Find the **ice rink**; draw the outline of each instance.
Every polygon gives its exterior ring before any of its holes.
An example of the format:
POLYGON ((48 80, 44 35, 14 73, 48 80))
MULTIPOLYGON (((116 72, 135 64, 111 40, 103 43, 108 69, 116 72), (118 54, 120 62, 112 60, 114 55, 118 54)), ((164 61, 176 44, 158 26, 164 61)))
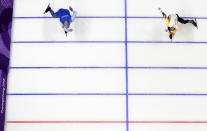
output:
POLYGON ((207 131, 207 7, 206 9, 207 1, 203 0, 113 0, 14 0, 14 10, 12 34, 12 49, 7 100, 6 131, 207 131), (197 18, 199 29, 194 28, 191 24, 183 25, 179 24, 179 29, 172 42, 169 39, 168 35, 165 31, 165 22, 157 8, 159 7, 168 14, 172 13, 176 13, 185 18, 197 18), (56 12, 60 8, 68 8, 70 4, 78 13, 76 20, 71 25, 73 31, 66 37, 60 25, 59 19, 51 18, 50 14, 42 14, 49 3, 56 12))

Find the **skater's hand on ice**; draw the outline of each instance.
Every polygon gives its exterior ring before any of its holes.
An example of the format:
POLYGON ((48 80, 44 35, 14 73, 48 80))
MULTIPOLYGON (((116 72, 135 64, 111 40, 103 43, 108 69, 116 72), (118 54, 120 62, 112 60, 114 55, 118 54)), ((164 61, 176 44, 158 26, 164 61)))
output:
POLYGON ((161 8, 158 8, 159 11, 161 11, 161 8))
POLYGON ((73 30, 74 29, 69 29, 69 32, 72 32, 73 30))
POLYGON ((168 29, 165 29, 165 32, 168 32, 168 29))

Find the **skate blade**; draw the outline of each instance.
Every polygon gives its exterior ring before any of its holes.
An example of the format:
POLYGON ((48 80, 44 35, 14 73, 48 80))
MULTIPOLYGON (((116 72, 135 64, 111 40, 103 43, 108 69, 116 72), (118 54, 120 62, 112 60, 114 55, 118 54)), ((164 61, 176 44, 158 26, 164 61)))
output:
POLYGON ((195 19, 195 22, 197 26, 196 27, 198 30, 198 26, 197 19, 195 19))
POLYGON ((44 13, 45 15, 47 13, 47 9, 50 7, 50 3, 49 3, 44 13))

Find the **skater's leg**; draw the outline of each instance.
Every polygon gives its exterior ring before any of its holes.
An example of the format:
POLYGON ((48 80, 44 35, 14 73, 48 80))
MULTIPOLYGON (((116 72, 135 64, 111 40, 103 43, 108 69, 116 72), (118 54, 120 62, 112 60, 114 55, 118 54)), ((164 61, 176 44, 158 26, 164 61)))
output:
POLYGON ((44 13, 45 14, 51 10, 50 4, 49 4, 46 9, 44 13))
POLYGON ((52 17, 56 17, 56 16, 53 10, 51 8, 50 13, 52 16, 52 17))
POLYGON ((57 18, 56 12, 55 14, 54 12, 51 8, 50 13, 52 16, 52 17, 57 18))
POLYGON ((48 12, 51 12, 49 13, 53 16, 52 17, 56 18, 60 17, 61 13, 61 10, 63 9, 59 9, 56 13, 51 9, 50 4, 49 4, 44 13, 44 14, 48 12))
POLYGON ((49 4, 44 13, 45 15, 47 12, 51 12, 49 13, 53 16, 52 17, 56 18, 57 17, 56 13, 53 13, 55 12, 51 9, 50 4, 49 4))
POLYGON ((180 23, 185 24, 190 23, 194 25, 196 28, 197 26, 197 25, 196 21, 192 20, 184 20, 183 18, 179 17, 179 15, 177 13, 178 20, 180 23))
POLYGON ((183 24, 190 23, 190 20, 184 20, 183 18, 179 17, 179 15, 177 13, 178 21, 183 24))
POLYGON ((61 12, 63 9, 62 8, 60 9, 56 12, 55 11, 55 14, 53 10, 50 11, 51 15, 55 18, 59 18, 61 16, 61 12))

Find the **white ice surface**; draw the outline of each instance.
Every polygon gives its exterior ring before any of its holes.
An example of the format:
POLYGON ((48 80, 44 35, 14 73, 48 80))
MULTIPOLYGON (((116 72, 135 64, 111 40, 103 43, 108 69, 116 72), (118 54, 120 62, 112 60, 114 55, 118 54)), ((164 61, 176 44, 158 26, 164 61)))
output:
POLYGON ((116 44, 110 43, 106 44, 98 43, 88 44, 90 43, 84 44, 80 44, 74 43, 70 44, 66 43, 65 44, 61 43, 34 44, 25 43, 27 44, 14 44, 13 47, 12 57, 13 61, 11 61, 11 66, 16 67, 26 66, 35 67, 41 66, 46 67, 51 66, 55 67, 59 67, 78 66, 82 67, 87 66, 112 66, 124 66, 125 64, 125 60, 124 58, 125 54, 125 49, 123 44, 116 44))
MULTIPOLYGON (((128 33, 131 35, 128 35, 128 40, 131 41, 169 41, 168 33, 165 32, 166 27, 165 24, 165 20, 163 19, 128 19, 128 33)), ((199 24, 199 30, 191 24, 182 25, 184 24, 178 24, 178 31, 175 35, 173 39, 173 41, 194 41, 192 42, 201 41, 207 41, 207 37, 204 35, 200 35, 203 34, 207 34, 207 30, 205 28, 201 28, 204 27, 207 23, 207 21, 205 20, 200 19, 198 20, 199 24)))
POLYGON ((66 69, 58 70, 60 69, 53 70, 55 69, 50 69, 46 70, 44 69, 41 71, 35 69, 33 70, 12 70, 14 69, 10 70, 10 79, 9 86, 13 87, 14 88, 9 88, 8 92, 11 93, 22 93, 20 92, 29 93, 33 92, 40 93, 44 92, 47 93, 101 93, 99 92, 108 93, 112 93, 110 92, 117 93, 125 93, 125 78, 124 73, 125 75, 125 70, 119 69, 114 70, 112 69, 106 69, 102 70, 96 69, 74 69, 76 70, 71 69, 65 70, 66 69))
POLYGON ((163 11, 167 14, 173 13, 177 13, 181 15, 181 16, 190 17, 196 17, 194 16, 201 17, 206 17, 206 7, 207 1, 203 0, 163 0, 145 0, 141 1, 133 0, 127 0, 128 4, 128 16, 159 16, 162 14, 159 14, 158 7, 162 8, 163 11))
POLYGON ((131 124, 131 126, 130 130, 133 131, 141 130, 144 131, 167 131, 165 130, 170 131, 199 131, 197 130, 202 131, 206 131, 207 125, 205 124, 166 124, 162 125, 158 124, 131 124))
POLYGON ((68 131, 69 128, 70 130, 71 131, 81 131, 85 130, 96 131, 125 131, 125 125, 123 124, 11 124, 5 129, 9 130, 16 131, 24 130, 23 131, 56 131, 68 131))
POLYGON ((129 80, 130 84, 129 91, 131 93, 207 93, 207 85, 206 80, 207 74, 206 70, 159 70, 161 69, 153 70, 145 70, 135 69, 137 70, 130 69, 129 72, 129 80))
POLYGON ((136 66, 134 67, 141 66, 150 66, 150 67, 154 66, 177 67, 206 67, 207 63, 206 59, 207 55, 206 51, 207 49, 207 45, 197 44, 166 44, 168 43, 161 44, 157 44, 151 43, 153 44, 129 44, 128 46, 129 54, 128 52, 129 59, 128 57, 129 66, 136 66))
MULTIPOLYGON (((50 14, 42 14, 49 2, 52 8, 56 11, 60 8, 67 8, 70 4, 78 13, 78 17, 71 25, 74 31, 65 36, 58 19, 46 18, 13 19, 12 42, 20 42, 27 41, 24 43, 12 43, 11 67, 34 67, 33 69, 15 68, 10 69, 8 93, 94 93, 126 93, 126 68, 98 69, 92 69, 56 68, 48 69, 35 67, 126 67, 125 36, 125 18, 79 18, 82 16, 105 17, 103 16, 120 17, 125 17, 125 0, 54 0, 14 0, 14 17, 50 17, 50 14), (41 41, 56 41, 56 43, 49 42, 45 43, 41 43, 41 41), (108 43, 100 43, 100 41, 111 41, 108 43), (61 43, 61 41, 70 41, 70 43, 61 43), (73 42, 75 41, 82 41, 87 43, 73 42)), ((106 121, 126 121, 126 97, 117 95, 104 96, 90 95, 79 96, 75 95, 30 95, 24 96, 8 95, 7 100, 7 121, 106 121)), ((179 29, 173 41, 183 41, 188 43, 128 43, 128 67, 207 67, 207 46, 204 44, 197 43, 192 44, 187 42, 207 42, 206 19, 198 19, 199 29, 194 28, 191 24, 183 25, 179 24, 179 29)), ((207 114, 206 96, 151 96, 129 95, 128 104, 129 121, 206 121, 207 114)), ((130 94, 138 93, 207 93, 207 73, 206 69, 190 69, 186 70, 180 69, 136 69, 128 68, 128 90, 130 94)), ((127 0, 127 16, 132 17, 161 17, 161 13, 156 8, 161 7, 167 14, 172 13, 177 13, 181 16, 188 17, 206 17, 207 8, 205 0, 148 0, 141 1, 135 0, 127 0)), ((6 123, 6 131, 119 131, 126 131, 126 123, 116 124, 100 124, 68 124, 64 123, 60 124, 45 124, 6 123)), ((164 19, 154 19, 128 18, 127 23, 127 37, 128 41, 169 41, 168 34, 164 32, 165 28, 164 19)), ((207 131, 207 124, 202 124, 137 124, 129 123, 129 131, 207 131)))
POLYGON ((191 120, 198 121, 205 121, 207 113, 206 114, 207 107, 206 102, 207 98, 204 96, 205 97, 199 96, 201 97, 183 96, 170 96, 166 97, 160 96, 130 96, 129 108, 130 110, 130 120, 134 121, 138 120, 149 121, 187 121, 191 120))
POLYGON ((101 96, 96 96, 96 99, 94 99, 94 96, 55 96, 57 97, 51 96, 38 96, 40 97, 28 96, 25 100, 25 97, 19 97, 13 96, 15 97, 10 97, 8 100, 8 107, 14 107, 12 108, 8 108, 8 112, 7 119, 8 121, 15 120, 33 120, 40 121, 38 120, 65 121, 69 121, 67 120, 76 121, 106 121, 109 119, 113 121, 124 121, 125 119, 125 103, 122 101, 125 101, 125 96, 107 96, 109 97, 101 96))
POLYGON ((49 2, 53 10, 56 11, 60 8, 68 9, 69 6, 71 6, 76 10, 78 11, 79 16, 124 16, 124 1, 116 0, 101 0, 103 1, 97 0, 52 0, 15 0, 15 4, 14 15, 16 17, 29 17, 27 16, 34 17, 39 17, 48 16, 52 17, 48 14, 44 15, 43 13, 49 2))
POLYGON ((75 22, 71 24, 71 28, 75 30, 74 31, 70 33, 69 31, 68 36, 69 37, 66 37, 60 23, 58 19, 14 19, 13 24, 14 22, 13 31, 13 37, 12 37, 14 42, 17 41, 107 41, 123 41, 124 39, 124 34, 125 36, 123 25, 124 27, 124 20, 122 19, 79 19, 75 21, 75 22), (81 27, 83 28, 78 28, 81 27))

